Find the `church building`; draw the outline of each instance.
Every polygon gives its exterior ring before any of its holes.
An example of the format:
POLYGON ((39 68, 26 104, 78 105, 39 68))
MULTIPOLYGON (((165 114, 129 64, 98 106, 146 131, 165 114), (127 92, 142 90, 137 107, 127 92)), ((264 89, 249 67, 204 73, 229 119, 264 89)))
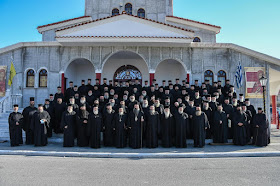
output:
MULTIPOLYGON (((0 49, 0 65, 7 66, 7 82, 12 59, 17 73, 10 91, 11 95, 22 95, 18 102, 22 108, 29 104, 29 97, 35 97, 35 103, 44 103, 44 99, 56 92, 57 86, 61 86, 63 92, 68 86, 69 82, 73 81, 74 85, 81 86, 81 80, 93 79, 91 84, 95 84, 95 78, 100 79, 101 83, 103 78, 110 80, 122 82, 138 78, 143 85, 145 80, 151 83, 154 78, 160 86, 163 80, 171 80, 174 84, 176 78, 187 81, 193 84, 196 79, 200 84, 208 79, 211 84, 216 81, 221 81, 223 85, 226 79, 230 80, 231 84, 235 85, 235 76, 239 63, 242 67, 243 81, 241 89, 236 89, 237 93, 248 95, 248 90, 252 90, 254 81, 249 82, 245 69, 255 67, 257 74, 259 68, 264 68, 263 74, 269 79, 266 90, 267 109, 269 108, 272 100, 276 100, 280 87, 280 59, 275 58, 231 43, 217 43, 216 38, 221 31, 221 27, 216 25, 174 16, 173 9, 173 0, 85 0, 85 14, 79 17, 36 27, 38 31, 42 36, 42 41, 36 42, 24 42, 5 47, 0 49)), ((251 101, 256 107, 263 106, 262 97, 250 97, 251 101)), ((247 72, 255 73, 253 68, 247 72)))

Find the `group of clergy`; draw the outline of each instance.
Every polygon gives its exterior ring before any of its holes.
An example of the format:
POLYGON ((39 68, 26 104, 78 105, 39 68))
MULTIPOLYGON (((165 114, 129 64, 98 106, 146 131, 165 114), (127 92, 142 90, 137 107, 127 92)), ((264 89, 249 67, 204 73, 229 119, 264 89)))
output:
POLYGON ((238 99, 235 90, 228 79, 223 87, 221 82, 214 82, 211 86, 208 79, 200 85, 196 79, 194 86, 183 80, 181 84, 177 78, 174 85, 171 81, 162 81, 161 87, 154 79, 150 87, 147 80, 142 87, 138 79, 121 83, 110 81, 108 85, 104 77, 102 85, 97 78, 94 87, 89 78, 86 86, 84 79, 80 86, 73 86, 73 82, 69 82, 69 88, 62 94, 61 87, 57 87, 57 93, 46 99, 44 104, 39 104, 37 109, 35 105, 34 97, 30 97, 30 105, 24 109, 22 113, 18 113, 18 105, 14 105, 14 110, 9 117, 9 125, 11 146, 17 146, 23 144, 22 129, 26 132, 26 145, 44 146, 48 145, 48 137, 52 137, 53 132, 58 134, 63 133, 64 138, 63 147, 74 147, 76 138, 78 146, 83 147, 100 148, 102 143, 107 147, 123 148, 128 146, 132 148, 156 148, 160 146, 167 148, 172 147, 187 148, 187 139, 194 139, 194 147, 205 147, 205 139, 213 139, 213 143, 228 143, 228 139, 232 139, 235 145, 245 145, 250 144, 260 146, 265 146, 269 143, 268 122, 265 114, 260 107, 257 112, 249 99, 245 99, 241 93, 238 99))

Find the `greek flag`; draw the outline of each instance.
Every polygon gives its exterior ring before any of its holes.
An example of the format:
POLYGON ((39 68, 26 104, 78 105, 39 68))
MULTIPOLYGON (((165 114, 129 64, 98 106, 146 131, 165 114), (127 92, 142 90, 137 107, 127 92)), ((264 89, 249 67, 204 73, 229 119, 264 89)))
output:
POLYGON ((238 89, 242 87, 243 81, 242 68, 241 63, 239 60, 239 65, 237 66, 237 70, 235 74, 235 81, 238 89))

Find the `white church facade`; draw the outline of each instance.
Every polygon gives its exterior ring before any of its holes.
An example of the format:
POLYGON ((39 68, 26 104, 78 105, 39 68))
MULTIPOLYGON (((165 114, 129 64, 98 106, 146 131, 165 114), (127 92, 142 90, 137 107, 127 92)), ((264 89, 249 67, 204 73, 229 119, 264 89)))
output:
MULTIPOLYGON (((173 15, 173 0, 110 0, 85 0, 85 15, 80 17, 40 26, 36 29, 42 34, 42 41, 19 43, 0 49, 0 65, 10 66, 11 56, 17 73, 11 88, 12 94, 20 94, 24 96, 18 101, 22 107, 28 105, 29 97, 34 96, 36 103, 43 103, 49 94, 56 92, 57 86, 61 86, 64 91, 70 81, 79 86, 82 80, 106 78, 110 80, 122 82, 131 79, 139 78, 142 83, 156 79, 160 86, 162 80, 170 80, 174 83, 176 78, 188 81, 192 84, 198 79, 201 84, 206 78, 212 82, 220 80, 224 82, 228 78, 233 85, 237 66, 241 61, 242 67, 264 67, 266 75, 269 79, 267 90, 267 109, 270 105, 270 96, 278 96, 280 81, 280 60, 276 58, 230 43, 216 43, 216 36, 221 32, 221 27, 214 25, 178 17, 173 15)), ((250 101, 256 106, 262 106, 262 99, 256 98, 250 101)), ((238 92, 245 94, 247 88, 243 85, 238 92)), ((246 78, 243 79, 245 85, 246 78)))

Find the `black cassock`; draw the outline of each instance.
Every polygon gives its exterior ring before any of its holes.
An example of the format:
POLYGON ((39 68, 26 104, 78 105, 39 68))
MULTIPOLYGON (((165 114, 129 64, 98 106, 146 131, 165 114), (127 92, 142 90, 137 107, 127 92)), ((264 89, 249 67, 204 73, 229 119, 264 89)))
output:
POLYGON ((12 112, 9 116, 8 123, 9 121, 9 126, 10 142, 11 146, 20 146, 18 145, 23 144, 22 134, 22 130, 23 116, 21 113, 17 112, 18 113, 12 112), (15 124, 18 122, 18 125, 15 124))
POLYGON ((211 108, 209 107, 207 110, 203 108, 202 110, 206 115, 208 119, 210 127, 206 130, 206 137, 207 139, 211 139, 211 138, 213 134, 213 112, 211 108))
POLYGON ((60 104, 59 103, 55 103, 54 108, 54 119, 55 123, 54 130, 55 133, 62 133, 61 126, 60 127, 61 123, 62 115, 66 109, 66 105, 64 102, 60 104))
POLYGON ((26 135, 26 145, 34 144, 34 134, 32 130, 31 131, 31 127, 32 123, 31 122, 33 115, 37 110, 37 109, 38 108, 29 106, 24 109, 22 114, 24 118, 23 123, 23 130, 25 131, 26 135))
POLYGON ((128 128, 130 129, 129 132, 129 146, 134 149, 142 148, 143 146, 143 137, 144 125, 145 123, 140 120, 143 118, 144 118, 144 113, 140 111, 139 112, 137 116, 135 114, 133 111, 131 111, 128 117, 128 128))
POLYGON ((164 113, 160 116, 160 122, 161 128, 160 126, 161 136, 161 143, 162 147, 168 148, 173 146, 173 139, 175 135, 175 124, 174 117, 170 112, 170 114, 167 118, 164 113))
POLYGON ((113 125, 113 126, 115 130, 115 146, 118 148, 122 148, 126 147, 127 143, 126 124, 127 126, 127 114, 119 115, 121 114, 117 114, 114 116, 113 125))
POLYGON ((194 147, 203 147, 205 146, 206 128, 208 129, 209 128, 209 124, 207 116, 204 112, 203 113, 202 111, 200 116, 194 115, 193 118, 193 131, 194 143, 194 147))
POLYGON ((247 144, 247 135, 246 128, 247 121, 246 114, 242 112, 241 114, 239 111, 237 111, 233 114, 232 119, 232 123, 234 131, 233 143, 236 145, 240 145, 243 146, 247 144), (242 123, 243 124, 242 126, 238 126, 238 123, 242 123))
POLYGON ((149 148, 154 148, 158 147, 158 136, 160 124, 159 114, 156 110, 155 113, 151 114, 150 111, 145 119, 146 120, 145 124, 145 133, 146 147, 149 148))
POLYGON ((31 128, 34 133, 34 145, 37 146, 45 146, 48 144, 47 137, 47 128, 49 127, 50 119, 51 119, 49 113, 46 111, 41 112, 37 111, 38 112, 35 112, 32 118, 32 124, 31 128), (42 119, 44 119, 47 121, 43 123, 41 123, 41 121, 42 119))
POLYGON ((102 118, 101 114, 95 114, 91 113, 89 116, 89 119, 87 127, 87 134, 89 137, 89 144, 91 148, 100 148, 101 146, 101 134, 103 126, 102 118))
POLYGON ((74 145, 75 133, 76 117, 76 113, 77 112, 73 111, 70 113, 67 111, 66 111, 62 114, 61 123, 61 128, 63 131, 64 135, 64 139, 63 146, 66 147, 73 147, 74 145))
POLYGON ((268 145, 268 122, 264 113, 260 114, 256 114, 253 118, 252 123, 254 130, 253 144, 257 146, 263 147, 268 145), (257 129, 256 125, 260 126, 257 129))
POLYGON ((228 122, 227 115, 224 111, 220 112, 219 111, 215 111, 214 113, 213 120, 213 143, 227 143, 228 141, 228 122), (219 122, 222 121, 222 123, 219 122))
POLYGON ((179 113, 175 115, 175 144, 176 148, 186 148, 187 146, 186 140, 187 138, 187 134, 189 134, 190 127, 189 126, 189 121, 188 114, 184 113, 180 114, 179 113))
POLYGON ((113 121, 115 113, 113 109, 111 113, 109 113, 106 111, 108 110, 104 111, 103 118, 103 127, 104 125, 103 138, 104 146, 110 147, 114 146, 115 133, 113 129, 113 121))
POLYGON ((85 111, 80 110, 78 114, 76 114, 76 120, 78 133, 77 131, 77 144, 79 147, 83 147, 88 146, 89 142, 89 139, 87 133, 87 127, 89 118, 89 112, 85 110, 85 111), (84 123, 85 120, 87 123, 84 123))

